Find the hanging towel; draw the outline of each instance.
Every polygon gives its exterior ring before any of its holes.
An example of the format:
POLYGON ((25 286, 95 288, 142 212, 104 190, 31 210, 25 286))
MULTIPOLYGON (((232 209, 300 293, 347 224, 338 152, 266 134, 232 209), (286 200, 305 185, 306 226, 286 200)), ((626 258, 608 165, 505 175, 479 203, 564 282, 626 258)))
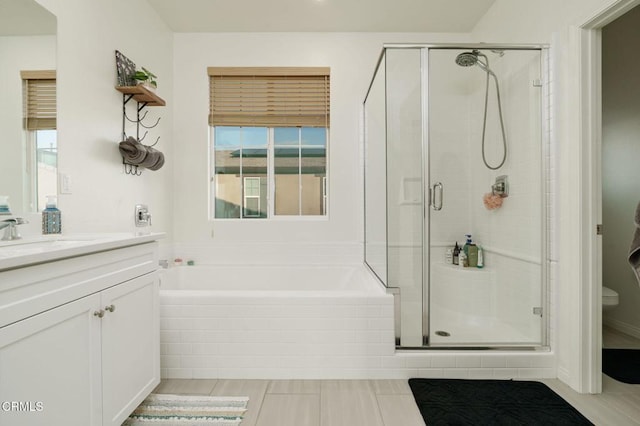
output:
POLYGON ((159 151, 157 151, 158 153, 157 160, 155 164, 151 166, 148 167, 149 170, 153 170, 154 171, 159 169, 164 165, 165 159, 163 153, 159 151))
POLYGON ((128 137, 126 140, 119 143, 119 150, 125 161, 129 164, 136 165, 140 165, 144 161, 147 156, 147 148, 136 139, 132 137, 128 137))
POLYGON ((629 253, 628 260, 635 274, 639 284, 640 284, 640 203, 637 204, 635 215, 635 229, 634 234, 629 253))
POLYGON ((162 153, 154 148, 149 146, 145 146, 147 154, 144 160, 139 165, 148 169, 152 170, 156 170, 161 167, 164 162, 164 157, 162 153))

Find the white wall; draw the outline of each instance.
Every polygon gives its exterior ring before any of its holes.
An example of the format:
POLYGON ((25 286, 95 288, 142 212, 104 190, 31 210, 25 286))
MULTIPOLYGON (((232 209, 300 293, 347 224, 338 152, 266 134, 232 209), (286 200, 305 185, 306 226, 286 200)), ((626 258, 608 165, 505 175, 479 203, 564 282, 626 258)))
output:
POLYGON ((362 258, 363 214, 360 132, 359 126, 362 103, 373 74, 383 43, 416 40, 427 42, 456 41, 463 37, 456 34, 441 34, 301 33, 222 33, 218 34, 176 34, 174 38, 175 69, 174 108, 176 151, 176 168, 174 186, 176 197, 174 211, 175 219, 176 255, 204 262, 277 262, 300 261, 314 262, 318 260, 360 262, 362 258), (208 92, 207 66, 331 66, 332 93, 329 171, 329 215, 327 220, 285 221, 260 221, 220 220, 211 222, 208 218, 208 92))
POLYGON ((603 89, 603 116, 602 164, 603 184, 602 194, 603 210, 603 284, 619 293, 620 304, 617 308, 605 313, 604 321, 614 327, 640 337, 640 286, 627 261, 630 245, 635 228, 634 222, 635 210, 640 198, 639 184, 640 180, 640 169, 637 162, 640 157, 640 142, 638 138, 640 131, 640 114, 638 74, 640 63, 634 49, 640 42, 640 8, 636 8, 605 27, 602 35, 603 89))
POLYGON ((516 43, 551 43, 553 33, 564 31, 568 25, 582 25, 589 19, 616 2, 618 0, 565 0, 561 1, 549 0, 532 1, 528 0, 497 0, 474 28, 472 34, 478 41, 487 42, 516 43))
POLYGON ((0 38, 0 91, 2 98, 0 105, 0 130, 2 134, 2 153, 0 157, 0 195, 8 195, 12 213, 16 215, 24 215, 27 202, 23 184, 27 178, 25 151, 25 134, 23 126, 23 111, 21 70, 44 70, 56 68, 56 36, 5 36, 0 38))
POLYGON ((58 45, 57 54, 59 170, 71 176, 72 194, 59 196, 60 207, 63 213, 63 231, 68 232, 113 232, 134 231, 133 210, 136 203, 147 203, 153 216, 154 231, 171 231, 171 186, 173 158, 172 153, 172 123, 171 114, 173 77, 171 34, 166 26, 144 0, 125 1, 97 0, 70 0, 62 2, 51 0, 39 0, 41 4, 58 17, 58 45), (124 174, 117 143, 121 140, 122 95, 114 89, 116 79, 114 50, 119 50, 135 62, 152 70, 159 78, 158 94, 166 99, 168 107, 158 107, 148 113, 150 117, 163 116, 160 126, 150 131, 149 139, 162 136, 157 148, 166 154, 165 167, 156 172, 146 171, 139 178, 124 174))
POLYGON ((558 376, 575 389, 586 390, 588 386, 583 382, 582 370, 585 359, 580 357, 583 344, 580 304, 583 299, 582 262, 579 249, 582 238, 581 206, 582 198, 581 187, 582 174, 581 165, 581 143, 572 120, 572 112, 582 109, 575 85, 577 75, 570 75, 579 54, 569 49, 576 43, 571 38, 571 27, 583 25, 590 19, 618 1, 614 0, 569 0, 560 2, 549 0, 534 2, 526 0, 497 0, 477 25, 472 34, 476 40, 486 42, 497 41, 515 43, 552 43, 552 64, 551 125, 552 147, 551 159, 554 172, 550 178, 557 207, 552 207, 550 229, 559 231, 552 233, 550 266, 553 298, 551 304, 557 308, 553 326, 557 327, 555 336, 558 355, 558 376))

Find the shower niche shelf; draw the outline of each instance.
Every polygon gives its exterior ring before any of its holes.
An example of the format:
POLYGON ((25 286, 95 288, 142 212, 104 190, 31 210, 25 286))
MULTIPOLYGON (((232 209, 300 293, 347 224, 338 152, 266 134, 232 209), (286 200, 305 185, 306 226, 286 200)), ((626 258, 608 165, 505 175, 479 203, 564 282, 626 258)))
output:
POLYGON ((437 263, 433 265, 447 271, 451 271, 463 273, 492 273, 491 268, 484 267, 480 268, 474 266, 468 267, 463 267, 458 265, 445 263, 437 263))

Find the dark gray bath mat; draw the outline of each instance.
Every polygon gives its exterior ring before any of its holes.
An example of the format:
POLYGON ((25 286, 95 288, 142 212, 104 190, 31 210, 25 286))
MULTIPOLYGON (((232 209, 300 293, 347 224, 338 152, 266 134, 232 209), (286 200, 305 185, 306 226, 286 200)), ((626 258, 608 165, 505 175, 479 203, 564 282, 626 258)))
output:
POLYGON ((530 381, 492 380, 427 379, 409 379, 409 385, 427 426, 436 425, 566 425, 593 425, 583 415, 543 383, 530 381))
POLYGON ((640 350, 636 349, 603 349, 602 354, 602 367, 603 373, 616 380, 630 384, 640 384, 640 350))

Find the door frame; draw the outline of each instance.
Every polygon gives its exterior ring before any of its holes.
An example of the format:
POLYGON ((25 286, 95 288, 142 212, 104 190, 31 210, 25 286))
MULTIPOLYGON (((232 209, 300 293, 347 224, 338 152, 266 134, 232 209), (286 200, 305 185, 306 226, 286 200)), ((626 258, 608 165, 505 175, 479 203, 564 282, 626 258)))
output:
POLYGON ((565 274, 560 277, 570 278, 577 283, 579 296, 578 319, 575 326, 564 327, 567 333, 578 332, 577 351, 574 355, 578 371, 574 374, 559 368, 558 377, 581 393, 600 393, 602 389, 602 311, 601 307, 602 287, 602 238, 596 232, 596 226, 601 223, 602 214, 601 165, 602 122, 601 57, 602 53, 601 30, 606 25, 640 4, 640 0, 618 0, 596 12, 582 21, 581 25, 570 27, 568 40, 570 57, 567 63, 570 77, 567 90, 569 99, 579 99, 581 108, 569 108, 567 115, 570 146, 577 154, 577 170, 568 177, 575 183, 568 184, 568 193, 576 194, 577 202, 560 217, 560 221, 578 217, 577 224, 561 234, 561 240, 567 241, 563 253, 567 253, 568 246, 576 247, 575 241, 581 241, 577 256, 569 256, 564 267, 565 274))

